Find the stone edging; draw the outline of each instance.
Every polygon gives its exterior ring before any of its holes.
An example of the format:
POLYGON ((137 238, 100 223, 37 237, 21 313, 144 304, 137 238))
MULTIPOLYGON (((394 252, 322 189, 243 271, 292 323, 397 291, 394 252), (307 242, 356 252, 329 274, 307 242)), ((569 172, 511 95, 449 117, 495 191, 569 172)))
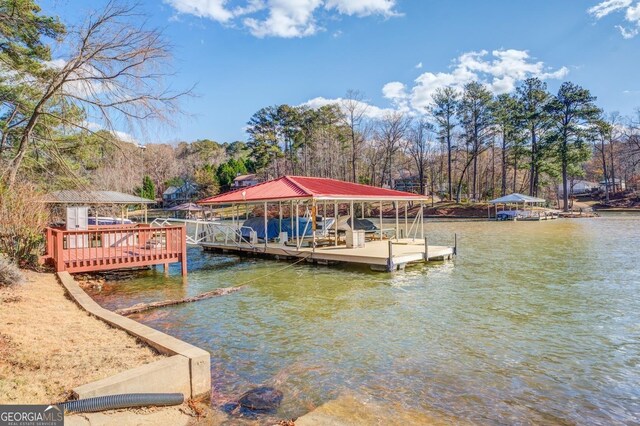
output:
POLYGON ((191 398, 209 397, 211 392, 210 354, 204 350, 130 319, 103 308, 82 290, 67 271, 56 273, 59 280, 73 301, 90 314, 116 328, 121 329, 169 357, 120 373, 108 378, 80 386, 73 390, 79 398, 84 398, 122 393, 136 393, 147 392, 151 393, 180 392, 191 398))

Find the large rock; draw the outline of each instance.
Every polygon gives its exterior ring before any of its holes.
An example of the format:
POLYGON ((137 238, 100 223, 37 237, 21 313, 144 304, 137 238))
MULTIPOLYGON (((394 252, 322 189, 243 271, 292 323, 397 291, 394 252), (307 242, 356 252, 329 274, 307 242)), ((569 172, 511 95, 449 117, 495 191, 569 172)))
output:
POLYGON ((238 401, 241 407, 254 411, 265 412, 275 412, 279 407, 283 397, 282 392, 272 387, 266 386, 261 386, 244 393, 239 399, 238 401))

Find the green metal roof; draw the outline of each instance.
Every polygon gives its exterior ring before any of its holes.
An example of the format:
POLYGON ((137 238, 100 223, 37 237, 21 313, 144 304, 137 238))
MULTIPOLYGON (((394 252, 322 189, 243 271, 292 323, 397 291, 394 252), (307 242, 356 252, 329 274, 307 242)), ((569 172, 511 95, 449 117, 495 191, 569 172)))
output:
POLYGON ((49 193, 44 198, 44 202, 52 204, 83 204, 87 205, 106 204, 123 204, 127 205, 136 204, 155 204, 154 200, 144 198, 124 193, 113 191, 93 191, 71 190, 62 190, 49 193))

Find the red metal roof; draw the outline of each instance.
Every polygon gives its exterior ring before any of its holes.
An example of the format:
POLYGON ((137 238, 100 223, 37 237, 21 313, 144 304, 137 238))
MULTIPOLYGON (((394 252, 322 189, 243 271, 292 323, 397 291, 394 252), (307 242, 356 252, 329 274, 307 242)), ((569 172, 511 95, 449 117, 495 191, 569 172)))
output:
POLYGON ((198 204, 227 204, 273 200, 275 201, 310 198, 352 200, 419 200, 426 197, 410 193, 331 179, 325 178, 291 176, 284 176, 279 178, 245 188, 240 189, 198 201, 198 204))

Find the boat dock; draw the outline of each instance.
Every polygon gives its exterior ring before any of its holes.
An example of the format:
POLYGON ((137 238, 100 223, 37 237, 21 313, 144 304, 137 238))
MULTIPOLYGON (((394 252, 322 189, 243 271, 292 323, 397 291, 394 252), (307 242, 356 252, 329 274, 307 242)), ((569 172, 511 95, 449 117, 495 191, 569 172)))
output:
POLYGON ((232 215, 230 223, 210 223, 198 236, 198 244, 205 250, 228 252, 244 255, 261 255, 281 259, 304 259, 309 262, 324 264, 338 263, 368 265, 372 270, 389 272, 404 269, 407 264, 450 259, 456 254, 456 247, 429 246, 424 231, 424 196, 388 189, 325 178, 284 176, 260 184, 201 200, 197 203, 202 206, 230 208, 232 215), (395 223, 385 228, 383 214, 384 204, 391 205, 395 212, 395 223), (408 213, 414 205, 420 207, 414 217, 410 218, 408 213), (370 220, 375 217, 377 225, 370 220))
POLYGON ((345 245, 316 247, 298 247, 272 242, 265 244, 252 244, 247 242, 227 243, 223 241, 213 242, 201 242, 200 245, 204 250, 243 255, 263 255, 278 259, 296 259, 305 258, 307 262, 322 264, 333 264, 338 263, 368 265, 372 270, 390 272, 404 269, 406 265, 431 261, 451 260, 456 251, 456 247, 426 245, 422 242, 411 239, 399 239, 397 240, 367 241, 364 247, 347 248, 345 245))

